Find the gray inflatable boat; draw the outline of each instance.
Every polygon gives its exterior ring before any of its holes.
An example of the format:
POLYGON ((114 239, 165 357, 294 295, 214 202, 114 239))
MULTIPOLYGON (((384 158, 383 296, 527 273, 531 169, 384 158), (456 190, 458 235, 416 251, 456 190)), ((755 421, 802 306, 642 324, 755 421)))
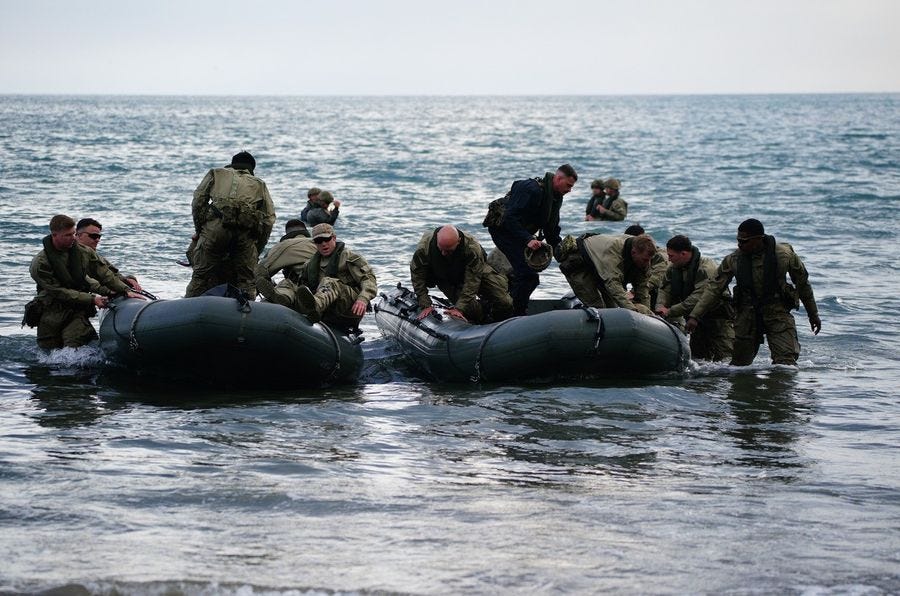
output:
POLYGON ((101 349, 112 364, 143 372, 159 373, 167 377, 188 377, 205 379, 216 384, 254 386, 317 386, 355 381, 361 369, 363 359, 360 334, 340 332, 322 323, 312 324, 305 317, 284 306, 265 302, 250 302, 229 297, 202 296, 171 300, 117 299, 102 316, 99 331, 101 349))
POLYGON ((404 354, 431 379, 442 381, 478 381, 499 382, 562 377, 648 375, 683 371, 690 360, 688 340, 676 327, 659 318, 644 315, 622 308, 601 309, 584 308, 573 296, 557 300, 530 300, 529 315, 491 324, 475 325, 447 316, 430 316, 420 321, 416 320, 419 310, 414 292, 399 285, 396 289, 381 294, 374 304, 376 322, 383 335, 396 340, 404 354))

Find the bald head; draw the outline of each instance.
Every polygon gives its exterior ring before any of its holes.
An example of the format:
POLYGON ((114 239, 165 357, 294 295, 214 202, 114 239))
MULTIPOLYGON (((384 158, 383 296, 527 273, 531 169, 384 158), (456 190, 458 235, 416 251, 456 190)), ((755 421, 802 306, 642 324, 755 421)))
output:
POLYGON ((443 256, 450 256, 455 250, 459 243, 459 231, 453 225, 446 225, 438 230, 437 235, 437 246, 443 256))

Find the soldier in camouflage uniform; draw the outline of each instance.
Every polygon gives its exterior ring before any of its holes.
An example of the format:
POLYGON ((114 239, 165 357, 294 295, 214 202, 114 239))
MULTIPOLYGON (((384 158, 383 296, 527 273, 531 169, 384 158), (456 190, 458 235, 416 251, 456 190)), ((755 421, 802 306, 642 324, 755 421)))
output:
POLYGON ((293 295, 294 284, 300 283, 300 274, 303 268, 316 252, 316 248, 304 223, 296 218, 287 222, 285 228, 285 234, 276 245, 270 248, 257 265, 255 271, 255 284, 257 288, 271 282, 271 277, 280 270, 285 278, 275 288, 275 292, 279 292, 289 297, 293 295))
POLYGON ((736 278, 734 304, 736 312, 734 348, 731 365, 744 366, 752 363, 765 336, 768 341, 773 363, 795 365, 799 356, 800 346, 797 336, 795 321, 789 310, 799 308, 800 301, 804 305, 812 331, 817 335, 821 329, 821 321, 805 266, 789 244, 776 242, 773 236, 765 234, 763 224, 755 219, 747 219, 739 225, 737 238, 738 249, 725 257, 717 269, 716 276, 708 285, 704 293, 687 318, 686 331, 693 332, 698 326, 703 315, 710 311, 732 279, 736 278), (790 276, 794 286, 787 283, 786 275, 790 276))
MULTIPOLYGON (((100 259, 116 276, 121 281, 127 284, 135 291, 140 292, 142 289, 136 277, 131 274, 123 274, 105 257, 97 252, 97 248, 101 238, 102 225, 97 220, 90 218, 83 218, 76 224, 76 241, 83 246, 85 246, 95 251, 100 259)), ((110 289, 100 285, 96 280, 92 280, 92 291, 105 295, 111 293, 110 289)))
POLYGON ((596 179, 591 184, 592 196, 587 205, 585 219, 587 221, 603 220, 610 221, 623 221, 627 216, 628 203, 619 197, 620 182, 613 177, 606 180, 596 179))
POLYGON ((39 310, 39 319, 37 323, 37 342, 40 347, 46 349, 83 346, 98 335, 88 319, 96 313, 96 309, 107 307, 110 295, 114 292, 137 298, 142 296, 129 292, 130 286, 123 282, 104 264, 95 251, 76 242, 76 228, 74 220, 64 215, 56 215, 50 221, 51 234, 43 238, 43 249, 33 259, 29 271, 37 286, 37 298, 34 304, 39 310), (92 282, 107 290, 108 294, 92 293, 92 282))
POLYGON ((497 273, 487 262, 485 251, 474 237, 459 230, 450 224, 423 234, 410 263, 411 278, 421 311, 418 318, 423 319, 434 310, 427 288, 436 286, 453 303, 453 307, 447 310, 447 314, 477 324, 488 320, 495 322, 508 318, 512 312, 512 300, 509 294, 506 276, 497 273))
POLYGON ((259 288, 261 294, 268 300, 291 308, 305 315, 313 322, 321 321, 341 327, 354 327, 364 315, 369 303, 377 293, 377 283, 374 273, 364 258, 346 248, 343 242, 337 242, 333 227, 324 223, 315 226, 312 230, 312 239, 315 244, 317 251, 300 271, 298 284, 288 280, 285 285, 291 292, 277 291, 269 279, 264 280, 259 288))
POLYGON ((585 306, 604 308, 620 307, 651 315, 648 283, 651 260, 657 252, 653 239, 645 234, 634 237, 626 235, 614 235, 586 234, 576 239, 568 235, 562 243, 561 256, 559 267, 577 296, 585 306), (632 286, 633 298, 629 297, 626 287, 629 282, 632 286))
MULTIPOLYGON (((683 317, 689 314, 699 301, 711 279, 716 275, 717 265, 713 259, 702 256, 698 248, 692 244, 688 236, 676 235, 667 242, 666 249, 670 264, 665 273, 655 306, 655 312, 683 328, 683 317)), ((690 347, 693 358, 714 361, 730 360, 734 339, 733 317, 734 313, 731 304, 731 294, 727 287, 718 295, 718 300, 711 306, 698 327, 690 336, 690 347)))
POLYGON ((199 296, 212 287, 224 283, 232 284, 252 296, 256 295, 253 279, 258 257, 266 245, 275 220, 274 206, 265 182, 254 176, 255 160, 251 154, 242 152, 234 156, 228 167, 210 169, 195 191, 192 203, 192 213, 198 240, 190 259, 193 269, 192 279, 186 290, 186 297, 199 296))

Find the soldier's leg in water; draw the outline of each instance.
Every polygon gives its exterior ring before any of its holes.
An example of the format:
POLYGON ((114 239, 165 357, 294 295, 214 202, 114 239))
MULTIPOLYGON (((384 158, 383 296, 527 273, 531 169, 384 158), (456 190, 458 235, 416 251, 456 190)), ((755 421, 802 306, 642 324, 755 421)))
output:
POLYGON ((746 366, 752 363, 759 349, 759 344, 756 339, 756 329, 755 314, 752 307, 738 309, 734 326, 735 336, 732 357, 730 364, 734 366, 746 366))
POLYGON ((799 356, 800 348, 794 317, 788 312, 781 312, 773 316, 767 316, 766 321, 767 331, 766 335, 771 354, 773 364, 796 365, 799 356))

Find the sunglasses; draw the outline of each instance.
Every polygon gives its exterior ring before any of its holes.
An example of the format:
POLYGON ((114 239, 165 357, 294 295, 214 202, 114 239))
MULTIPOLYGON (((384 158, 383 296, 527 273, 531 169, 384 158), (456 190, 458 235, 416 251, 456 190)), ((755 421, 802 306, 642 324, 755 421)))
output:
POLYGON ((316 238, 312 241, 316 244, 322 244, 328 242, 333 239, 334 236, 331 236, 327 238, 316 238))
POLYGON ((100 240, 103 234, 99 233, 93 233, 81 232, 81 234, 85 234, 86 235, 90 238, 94 240, 100 240))
POLYGON ((745 243, 764 237, 760 235, 755 235, 757 236, 753 236, 742 238, 737 238, 737 244, 740 245, 747 244, 745 243))

